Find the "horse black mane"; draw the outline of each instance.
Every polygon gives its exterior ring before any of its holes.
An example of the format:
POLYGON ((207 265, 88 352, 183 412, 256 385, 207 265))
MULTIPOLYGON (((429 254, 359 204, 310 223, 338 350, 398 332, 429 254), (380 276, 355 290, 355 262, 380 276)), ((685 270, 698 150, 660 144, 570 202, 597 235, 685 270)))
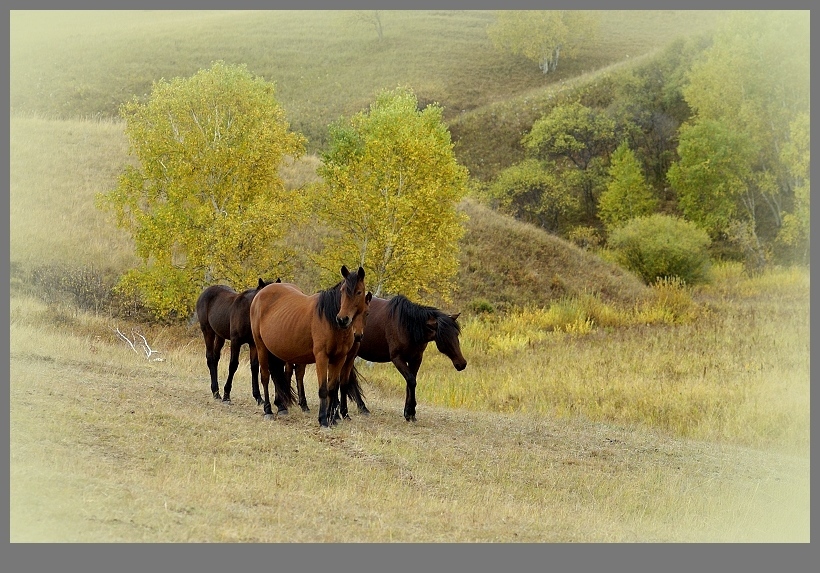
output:
POLYGON ((403 326, 413 344, 420 344, 426 342, 426 324, 431 317, 437 321, 437 329, 436 340, 441 341, 452 340, 452 337, 458 337, 461 331, 458 323, 447 314, 434 307, 414 303, 402 295, 397 295, 389 300, 388 312, 390 317, 398 316, 398 320, 403 326))
POLYGON ((341 304, 341 293, 340 286, 344 283, 348 296, 354 296, 358 277, 357 273, 350 272, 347 277, 332 287, 319 292, 319 299, 317 305, 317 313, 335 327, 337 327, 336 318, 340 310, 341 304))

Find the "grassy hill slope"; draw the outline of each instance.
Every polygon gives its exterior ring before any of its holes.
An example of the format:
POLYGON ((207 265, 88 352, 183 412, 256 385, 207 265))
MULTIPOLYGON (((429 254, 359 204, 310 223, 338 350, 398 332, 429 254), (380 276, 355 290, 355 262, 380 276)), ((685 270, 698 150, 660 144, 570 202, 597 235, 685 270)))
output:
POLYGON ((497 139, 496 129, 482 118, 477 128, 467 116, 466 123, 458 118, 470 111, 548 88, 570 79, 655 50, 681 35, 711 28, 718 17, 711 11, 601 11, 599 37, 574 59, 564 59, 556 72, 545 76, 532 61, 494 50, 485 30, 493 20, 492 11, 382 11, 383 37, 380 41, 373 26, 357 17, 356 11, 173 11, 51 12, 13 11, 10 16, 10 100, 12 112, 31 112, 62 118, 115 116, 120 102, 149 93, 153 80, 190 75, 218 60, 247 64, 250 70, 276 83, 278 96, 293 126, 309 138, 312 151, 323 146, 328 124, 342 115, 349 115, 367 107, 378 90, 406 84, 414 89, 422 102, 439 102, 444 108, 446 122, 462 124, 460 130, 483 129, 487 141, 497 139))
POLYGON ((468 199, 459 208, 469 216, 466 235, 462 240, 458 281, 457 307, 469 308, 482 299, 499 309, 528 305, 543 306, 552 300, 584 294, 597 294, 605 301, 622 305, 629 305, 645 296, 647 287, 636 277, 623 269, 542 230, 499 213, 468 199))

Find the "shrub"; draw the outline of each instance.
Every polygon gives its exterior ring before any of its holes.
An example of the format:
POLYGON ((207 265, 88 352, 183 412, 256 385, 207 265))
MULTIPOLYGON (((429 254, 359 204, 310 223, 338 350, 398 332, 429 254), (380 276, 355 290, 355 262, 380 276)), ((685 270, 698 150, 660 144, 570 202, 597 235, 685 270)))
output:
POLYGON ((469 310, 475 314, 491 314, 495 312, 495 307, 486 299, 482 298, 478 298, 471 301, 468 305, 469 310))
POLYGON ((614 230, 609 238, 608 245, 615 253, 617 262, 640 277, 647 284, 653 284, 659 279, 676 277, 690 285, 706 282, 710 262, 707 250, 711 242, 707 233, 692 223, 679 218, 658 214, 633 219, 620 228, 614 230))

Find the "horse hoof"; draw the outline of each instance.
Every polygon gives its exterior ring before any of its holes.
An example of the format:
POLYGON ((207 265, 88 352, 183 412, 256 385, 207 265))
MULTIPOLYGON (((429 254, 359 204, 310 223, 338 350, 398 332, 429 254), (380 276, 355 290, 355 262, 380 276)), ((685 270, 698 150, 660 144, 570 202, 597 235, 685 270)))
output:
POLYGON ((288 410, 286 409, 279 409, 277 412, 277 416, 284 416, 288 415, 288 410))
POLYGON ((416 422, 416 418, 415 415, 410 415, 412 416, 405 416, 406 421, 411 422, 416 422))
POLYGON ((344 420, 351 420, 351 418, 349 414, 345 414, 343 417, 344 420))
POLYGON ((301 409, 304 412, 310 412, 309 408, 306 406, 302 406, 301 409))
POLYGON ((359 409, 359 414, 363 416, 368 416, 372 413, 366 408, 362 409, 359 409))
POLYGON ((263 403, 264 402, 263 399, 257 397, 256 400, 258 406, 261 406, 263 403))
POLYGON ((264 419, 267 420, 274 420, 275 418, 275 416, 271 413, 268 413, 264 414, 264 419))
POLYGON ((231 405, 232 403, 231 399, 229 398, 225 399, 223 399, 222 402, 225 405, 231 405))
POLYGON ((213 395, 214 400, 221 400, 222 398, 219 392, 214 392, 213 395))

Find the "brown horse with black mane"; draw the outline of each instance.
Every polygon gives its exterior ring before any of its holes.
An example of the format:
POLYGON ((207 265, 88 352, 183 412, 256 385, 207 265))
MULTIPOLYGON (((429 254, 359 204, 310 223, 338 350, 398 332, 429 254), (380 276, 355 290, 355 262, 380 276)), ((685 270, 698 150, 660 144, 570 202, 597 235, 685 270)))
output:
POLYGON ((250 352, 250 365, 252 380, 252 393, 258 404, 262 403, 258 382, 259 363, 250 325, 249 310, 251 302, 259 290, 270 284, 260 278, 257 287, 238 293, 226 285, 214 285, 206 288, 199 297, 196 304, 196 313, 203 335, 206 348, 206 360, 210 372, 211 388, 214 399, 229 403, 233 378, 238 366, 240 350, 243 344, 248 344, 250 352), (222 349, 226 340, 230 340, 230 354, 229 370, 222 397, 220 398, 217 369, 222 349))
MULTIPOLYGON (((409 421, 415 421, 417 375, 423 359, 423 355, 429 342, 435 342, 437 349, 451 360, 456 370, 463 371, 468 363, 462 354, 459 341, 460 327, 457 321, 459 314, 449 315, 434 307, 415 304, 401 294, 389 299, 373 297, 364 335, 358 348, 357 355, 367 361, 382 363, 391 362, 406 380, 406 397, 403 416, 409 421)), ((360 413, 369 413, 364 402, 356 368, 351 368, 349 376, 341 383, 341 393, 340 416, 347 418, 347 396, 356 401, 360 413)), ((296 369, 297 387, 302 388, 300 382, 300 370, 296 369)), ((303 392, 299 396, 300 403, 305 400, 303 392)))
POLYGON ((251 329, 258 353, 261 380, 264 391, 264 411, 266 417, 273 417, 268 390, 269 378, 273 378, 278 414, 284 414, 296 398, 285 375, 285 364, 316 364, 320 405, 318 418, 321 426, 328 427, 334 423, 339 405, 338 388, 343 369, 348 362, 352 366, 356 350, 355 345, 362 337, 372 294, 366 291, 364 279, 365 273, 361 266, 356 273, 349 272, 346 266, 341 266, 343 280, 333 287, 312 295, 306 295, 294 285, 285 283, 268 285, 260 291, 251 303, 250 312, 251 329))

